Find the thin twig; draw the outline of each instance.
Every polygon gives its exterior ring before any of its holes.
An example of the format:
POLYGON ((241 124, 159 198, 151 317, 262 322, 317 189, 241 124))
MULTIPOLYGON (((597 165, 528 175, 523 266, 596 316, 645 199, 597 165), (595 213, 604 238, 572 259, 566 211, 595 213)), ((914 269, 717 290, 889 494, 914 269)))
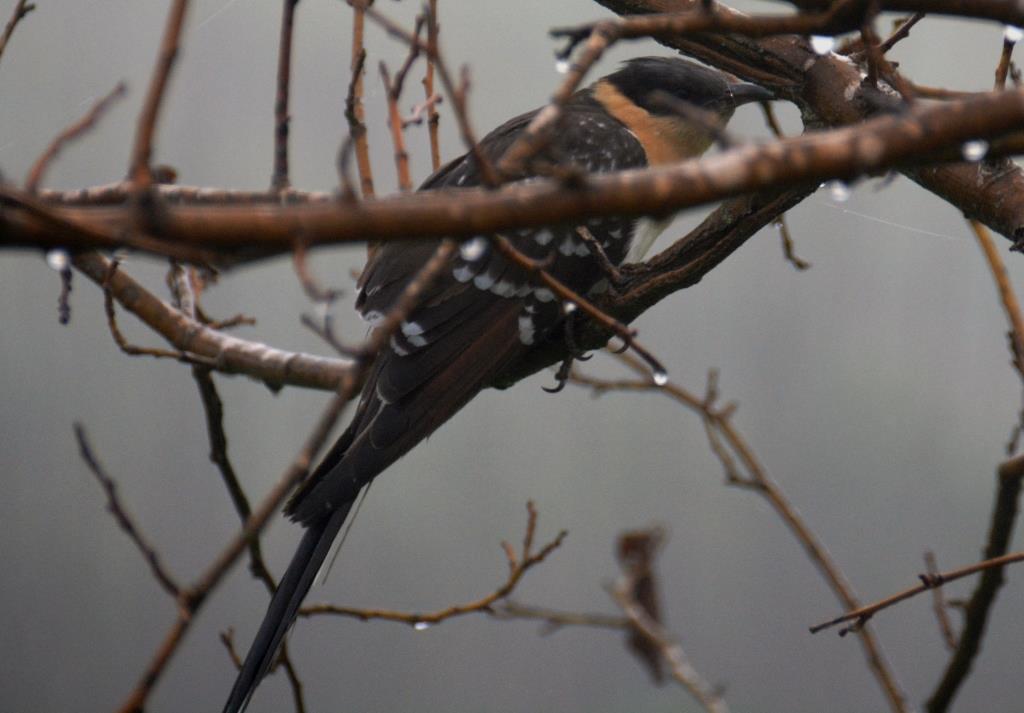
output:
POLYGON ((364 199, 374 196, 374 184, 369 152, 367 129, 365 122, 365 110, 363 104, 363 75, 365 66, 366 54, 364 43, 365 11, 363 5, 353 2, 353 17, 351 71, 351 76, 347 94, 345 115, 349 128, 349 134, 354 147, 361 187, 361 194, 364 199))
POLYGON ((1010 71, 1012 54, 1016 42, 1012 39, 1004 34, 999 62, 995 71, 994 89, 999 90, 1005 89, 1007 77, 1010 71))
MULTIPOLYGON (((717 388, 713 374, 709 379, 707 395, 702 399, 670 381, 660 386, 654 383, 641 363, 629 354, 616 354, 618 359, 643 378, 639 380, 609 381, 576 375, 573 380, 600 393, 616 390, 658 391, 700 415, 704 421, 713 452, 721 459, 728 483, 754 491, 766 499, 790 530, 841 603, 859 605, 845 576, 815 534, 790 502, 746 441, 732 423, 735 405, 716 406, 717 388)), ((893 710, 903 712, 908 710, 905 698, 874 634, 869 627, 862 627, 858 633, 870 668, 893 710)))
MULTIPOLYGON (((439 137, 439 114, 436 108, 438 102, 434 87, 435 66, 433 58, 428 56, 423 84, 426 100, 428 119, 428 132, 430 147, 432 171, 437 171, 441 165, 439 137)), ((438 47, 439 24, 437 18, 437 0, 429 0, 429 13, 433 20, 428 26, 428 35, 427 40, 428 46, 438 47)))
POLYGON ((778 228, 782 243, 784 256, 786 260, 792 264, 795 269, 802 271, 811 267, 811 263, 801 258, 795 254, 794 242, 786 218, 786 214, 783 213, 778 216, 775 222, 776 227, 778 228))
POLYGON ((1006 565, 1024 560, 1024 550, 986 560, 960 568, 937 574, 922 573, 918 575, 921 583, 878 601, 845 613, 830 620, 809 627, 810 633, 816 633, 846 622, 854 622, 840 630, 840 636, 853 631, 858 631, 860 627, 878 612, 928 590, 986 570, 1001 569, 1006 565))
POLYGON ((503 603, 492 607, 487 613, 493 618, 501 620, 536 620, 543 623, 542 634, 549 634, 567 626, 576 626, 622 630, 631 628, 629 620, 624 617, 598 613, 584 613, 564 611, 526 605, 506 599, 503 603))
MULTIPOLYGON (((957 647, 957 638, 950 620, 948 610, 949 606, 947 602, 942 588, 937 587, 932 590, 933 595, 932 608, 944 643, 949 651, 955 651, 957 647)), ((930 578, 940 575, 934 553, 927 550, 924 555, 926 571, 930 578)))
POLYGON ((274 115, 274 157, 271 187, 272 191, 281 191, 290 187, 288 157, 288 142, 290 118, 289 111, 290 80, 295 8, 300 0, 283 0, 281 25, 280 30, 274 115))
POLYGON ((36 9, 35 5, 27 0, 18 0, 13 12, 5 27, 2 35, 0 35, 0 57, 1 57, 15 29, 21 20, 32 11, 36 9))
POLYGON ((614 586, 611 591, 612 597, 621 608, 632 625, 652 642, 669 666, 673 679, 683 686, 707 713, 727 713, 729 709, 715 688, 705 681, 693 666, 679 644, 671 640, 663 628, 649 616, 630 594, 631 588, 626 578, 614 586))
POLYGON ((157 61, 150 82, 144 104, 139 116, 129 171, 129 176, 139 194, 148 189, 152 181, 152 176, 150 166, 155 128, 167 85, 179 48, 179 40, 189 4, 187 0, 174 0, 168 15, 157 61))
MULTIPOLYGON (((943 713, 947 711, 954 697, 969 673, 981 646, 989 616, 999 590, 1004 582, 1003 567, 992 567, 984 570, 964 610, 964 623, 957 646, 938 685, 926 705, 927 713, 943 713)), ((1012 537, 1018 512, 1024 472, 1024 457, 1019 456, 1002 463, 997 470, 998 486, 984 555, 991 561, 1006 552, 1012 537)))
POLYGON ((107 474, 96 458, 88 441, 84 427, 81 423, 75 422, 73 426, 81 457, 102 487, 108 498, 108 509, 116 519, 119 525, 142 554, 154 576, 166 592, 176 599, 182 591, 180 586, 166 569, 155 549, 141 533, 119 499, 116 482, 107 474))
POLYGON ((337 615, 356 618, 364 621, 378 619, 408 624, 420 628, 439 623, 451 618, 473 613, 490 613, 493 605, 507 598, 516 587, 527 571, 544 561, 548 555, 561 545, 568 533, 563 529, 557 536, 534 553, 532 545, 537 523, 537 511, 531 500, 527 505, 528 519, 521 551, 517 553, 506 541, 502 543, 508 567, 507 579, 488 595, 469 603, 452 605, 434 612, 407 612, 379 609, 364 609, 324 604, 306 606, 299 609, 299 615, 306 617, 325 614, 337 615))
POLYGON ((117 84, 113 90, 93 104, 87 113, 77 121, 63 130, 50 144, 33 165, 26 179, 25 188, 30 193, 36 193, 44 175, 51 162, 55 159, 66 144, 80 137, 93 127, 99 119, 116 100, 122 98, 126 92, 126 84, 122 81, 117 84))

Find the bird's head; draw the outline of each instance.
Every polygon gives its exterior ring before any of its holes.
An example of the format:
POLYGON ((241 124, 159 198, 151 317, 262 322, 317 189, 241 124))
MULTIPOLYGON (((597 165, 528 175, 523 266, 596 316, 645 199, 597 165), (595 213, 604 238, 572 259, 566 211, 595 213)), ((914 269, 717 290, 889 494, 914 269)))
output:
POLYGON ((760 86, 740 80, 734 76, 675 57, 643 57, 629 60, 616 72, 601 79, 593 87, 593 97, 603 104, 606 110, 627 126, 644 143, 650 163, 657 164, 698 155, 708 148, 714 137, 715 129, 723 127, 738 106, 748 103, 773 99, 773 94, 760 86))

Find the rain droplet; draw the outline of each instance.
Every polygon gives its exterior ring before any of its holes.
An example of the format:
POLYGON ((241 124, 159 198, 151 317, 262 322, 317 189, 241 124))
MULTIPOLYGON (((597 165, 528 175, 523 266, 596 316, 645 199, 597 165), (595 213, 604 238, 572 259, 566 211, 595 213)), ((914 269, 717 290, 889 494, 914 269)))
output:
POLYGON ((563 313, 567 315, 572 313, 577 310, 577 305, 572 302, 565 302, 563 305, 563 313))
POLYGON ((965 160, 973 162, 981 161, 986 155, 989 149, 989 142, 982 140, 974 140, 965 142, 962 146, 962 155, 965 160))
POLYGON ((424 631, 430 628, 431 624, 427 622, 423 621, 418 621, 413 624, 414 631, 424 631))
POLYGON ((558 59, 555 65, 555 69, 558 74, 564 74, 568 73, 570 66, 570 62, 566 59, 558 59))
POLYGON ((482 257, 487 247, 486 239, 480 237, 476 237, 462 244, 460 248, 460 255, 462 259, 468 262, 473 262, 482 257))
POLYGON ((1016 43, 1024 39, 1024 30, 1020 27, 1012 25, 1007 25, 1004 30, 1004 41, 1011 43, 1016 43))
POLYGON ((815 35, 810 38, 811 46, 814 52, 819 55, 825 55, 831 52, 834 48, 836 44, 835 38, 830 36, 815 35))
POLYGON ((663 370, 655 370, 652 376, 653 382, 658 386, 664 386, 668 384, 669 380, 668 373, 663 370))
POLYGON ((68 268, 69 256, 66 250, 60 249, 54 249, 46 252, 46 261, 48 266, 55 271, 62 271, 68 268))
POLYGON ((833 180, 826 185, 827 189, 832 200, 839 203, 845 202, 850 198, 851 192, 848 186, 843 181, 837 180, 833 180))

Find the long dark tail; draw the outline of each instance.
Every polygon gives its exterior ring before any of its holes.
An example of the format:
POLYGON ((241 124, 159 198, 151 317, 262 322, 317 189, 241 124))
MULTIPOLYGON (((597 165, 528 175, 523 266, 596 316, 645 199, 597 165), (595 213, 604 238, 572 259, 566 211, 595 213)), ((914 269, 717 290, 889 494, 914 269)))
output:
POLYGON ((224 713, 241 713, 246 707, 255 689, 274 661, 283 638, 295 618, 298 609, 329 552, 332 544, 352 506, 351 501, 337 509, 330 517, 308 527, 269 605, 267 612, 242 665, 224 709, 224 713))

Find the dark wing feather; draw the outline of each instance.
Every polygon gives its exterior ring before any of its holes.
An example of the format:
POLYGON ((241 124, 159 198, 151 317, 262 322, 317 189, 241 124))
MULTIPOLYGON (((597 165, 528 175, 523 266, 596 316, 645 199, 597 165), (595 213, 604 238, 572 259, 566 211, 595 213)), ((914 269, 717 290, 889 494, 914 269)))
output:
MULTIPOLYGON (((380 356, 368 378, 357 414, 342 437, 288 504, 287 513, 307 525, 319 522, 332 510, 354 499, 365 484, 441 425, 514 360, 555 330, 564 318, 561 306, 550 291, 533 283, 528 273, 507 261, 482 237, 466 241, 448 269, 439 275, 380 356)), ((543 158, 561 163, 574 162, 587 171, 600 172, 644 166, 646 161, 640 143, 586 93, 579 94, 568 109, 572 130, 560 131, 543 158)), ((389 242, 379 248, 360 277, 357 307, 370 322, 388 313, 404 288, 436 250, 437 242, 389 242)), ((549 270, 572 289, 586 294, 604 277, 595 258, 572 225, 511 231, 506 238, 528 257, 548 260, 549 270)), ((480 185, 480 175, 474 159, 468 154, 446 165, 424 183, 422 190, 454 189, 480 185)), ((587 228, 616 263, 622 260, 633 229, 632 220, 611 218, 588 222, 587 228)), ((506 122, 480 142, 489 159, 496 162, 535 115, 533 111, 506 122)))

